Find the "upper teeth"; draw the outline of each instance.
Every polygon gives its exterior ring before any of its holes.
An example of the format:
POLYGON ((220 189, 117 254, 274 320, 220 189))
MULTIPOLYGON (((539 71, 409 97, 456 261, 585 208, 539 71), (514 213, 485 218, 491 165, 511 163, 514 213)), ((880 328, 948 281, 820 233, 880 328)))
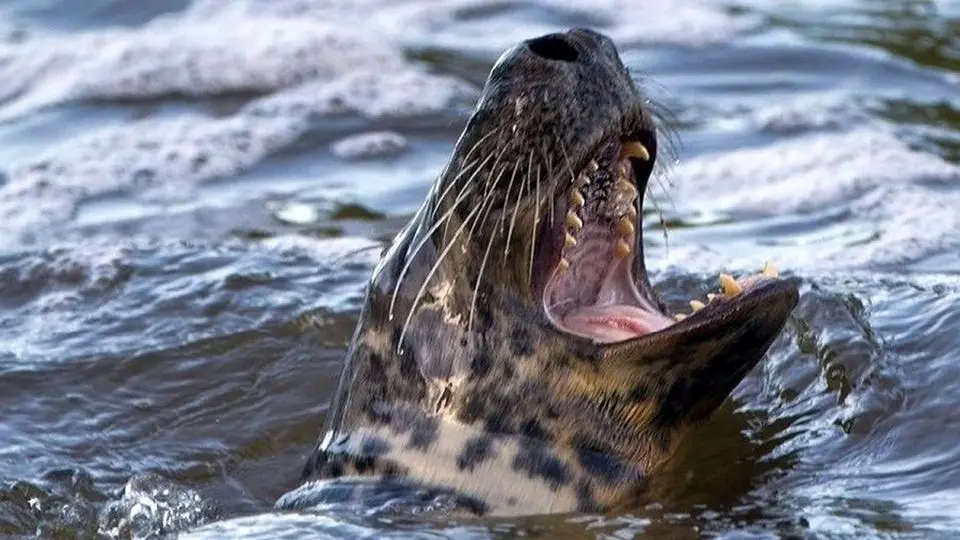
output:
POLYGON ((570 194, 570 201, 571 205, 578 208, 583 206, 585 203, 585 199, 578 189, 573 189, 570 194))
POLYGON ((632 199, 637 197, 638 191, 635 185, 631 182, 627 180, 622 176, 617 182, 615 186, 615 190, 622 192, 630 197, 632 199))
POLYGON ((637 158, 646 161, 650 161, 650 155, 648 150, 642 143, 635 141, 631 141, 623 143, 620 153, 621 158, 630 157, 637 158))
MULTIPOLYGON (((613 172, 617 179, 611 194, 602 207, 602 217, 614 220, 617 237, 614 242, 614 256, 624 257, 630 254, 636 241, 636 228, 634 223, 637 219, 636 200, 639 190, 629 178, 629 163, 622 156, 616 164, 613 172)), ((596 160, 591 160, 577 177, 568 194, 569 204, 566 220, 566 231, 563 250, 571 249, 578 244, 577 236, 583 227, 583 221, 578 214, 586 204, 585 189, 591 185, 590 175, 599 170, 599 165, 596 160)), ((623 148, 630 149, 627 155, 635 157, 645 155, 650 156, 641 143, 626 143, 623 148)), ((558 271, 565 271, 570 265, 566 258, 561 258, 558 271)))
POLYGON ((620 161, 617 166, 617 171, 618 175, 621 179, 625 179, 627 175, 628 171, 627 165, 626 161, 620 161))

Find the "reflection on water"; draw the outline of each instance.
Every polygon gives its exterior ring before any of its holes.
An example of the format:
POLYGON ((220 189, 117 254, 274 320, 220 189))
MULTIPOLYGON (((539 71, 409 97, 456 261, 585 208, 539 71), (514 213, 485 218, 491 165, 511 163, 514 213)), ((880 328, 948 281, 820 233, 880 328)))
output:
POLYGON ((190 538, 378 537, 539 538, 613 537, 692 538, 711 533, 823 537, 930 537, 960 528, 957 399, 960 339, 960 147, 958 9, 954 1, 848 0, 778 4, 754 1, 596 2, 588 10, 566 1, 488 2, 242 0, 46 2, 0 1, 0 411, 0 535, 138 537, 190 528, 190 538), (675 311, 717 286, 715 269, 748 272, 770 257, 803 282, 801 304, 768 355, 713 417, 685 440, 668 469, 635 504, 604 516, 555 516, 497 520, 396 512, 395 501, 366 500, 304 513, 273 513, 275 499, 292 488, 322 425, 369 274, 382 246, 402 226, 443 164, 491 63, 513 41, 573 24, 592 24, 614 36, 644 88, 672 111, 665 121, 677 132, 676 157, 653 188, 643 227, 656 288, 675 311))

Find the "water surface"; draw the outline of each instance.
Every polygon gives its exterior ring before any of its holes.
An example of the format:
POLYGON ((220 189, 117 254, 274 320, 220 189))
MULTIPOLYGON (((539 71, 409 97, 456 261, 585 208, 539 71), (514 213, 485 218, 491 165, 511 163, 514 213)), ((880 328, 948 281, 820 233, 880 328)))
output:
POLYGON ((960 527, 960 361, 960 4, 951 0, 653 1, 497 1, 125 0, 0 1, 0 480, 0 535, 123 538, 185 530, 194 538, 368 537, 686 538, 704 534, 812 537, 948 537, 960 527), (675 309, 716 287, 716 272, 752 273, 768 258, 803 282, 801 304, 768 355, 713 417, 687 440, 644 504, 615 515, 462 520, 385 512, 378 502, 283 516, 270 512, 277 497, 295 486, 301 467, 322 426, 369 274, 382 246, 416 209, 454 144, 487 72, 501 51, 524 38, 574 25, 590 25, 615 37, 628 66, 651 96, 671 112, 664 124, 675 132, 674 154, 648 195, 644 240, 657 288, 675 309))

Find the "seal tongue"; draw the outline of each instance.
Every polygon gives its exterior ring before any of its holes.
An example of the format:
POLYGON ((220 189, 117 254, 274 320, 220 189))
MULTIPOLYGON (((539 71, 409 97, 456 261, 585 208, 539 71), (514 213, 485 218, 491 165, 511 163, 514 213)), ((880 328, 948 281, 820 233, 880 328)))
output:
POLYGON ((597 341, 605 343, 617 342, 641 336, 660 330, 668 325, 664 324, 655 317, 639 308, 626 305, 609 305, 605 306, 593 306, 576 310, 565 316, 563 322, 565 327, 574 333, 589 335, 597 341))
POLYGON ((564 327, 578 334, 591 336, 594 340, 605 343, 621 341, 659 331, 676 322, 658 312, 650 306, 646 309, 633 305, 641 297, 636 291, 631 278, 629 257, 621 257, 609 267, 594 305, 577 308, 570 311, 562 318, 564 327))

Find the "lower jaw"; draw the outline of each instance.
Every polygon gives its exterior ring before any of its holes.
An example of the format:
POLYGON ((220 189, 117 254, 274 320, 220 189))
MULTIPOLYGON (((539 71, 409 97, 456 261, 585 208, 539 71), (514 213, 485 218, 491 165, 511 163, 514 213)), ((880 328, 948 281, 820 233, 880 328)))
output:
MULTIPOLYGON (((728 274, 721 274, 719 292, 707 295, 706 302, 694 299, 690 301, 691 315, 680 313, 671 316, 660 312, 639 295, 634 285, 629 257, 624 258, 612 264, 605 276, 594 303, 580 306, 552 315, 546 304, 547 313, 556 328, 562 332, 590 340, 600 344, 611 344, 638 338, 658 332, 683 321, 708 306, 733 300, 753 288, 778 277, 777 269, 769 261, 758 274, 737 280, 728 274)), ((552 282, 545 291, 545 298, 549 298, 552 282)))

